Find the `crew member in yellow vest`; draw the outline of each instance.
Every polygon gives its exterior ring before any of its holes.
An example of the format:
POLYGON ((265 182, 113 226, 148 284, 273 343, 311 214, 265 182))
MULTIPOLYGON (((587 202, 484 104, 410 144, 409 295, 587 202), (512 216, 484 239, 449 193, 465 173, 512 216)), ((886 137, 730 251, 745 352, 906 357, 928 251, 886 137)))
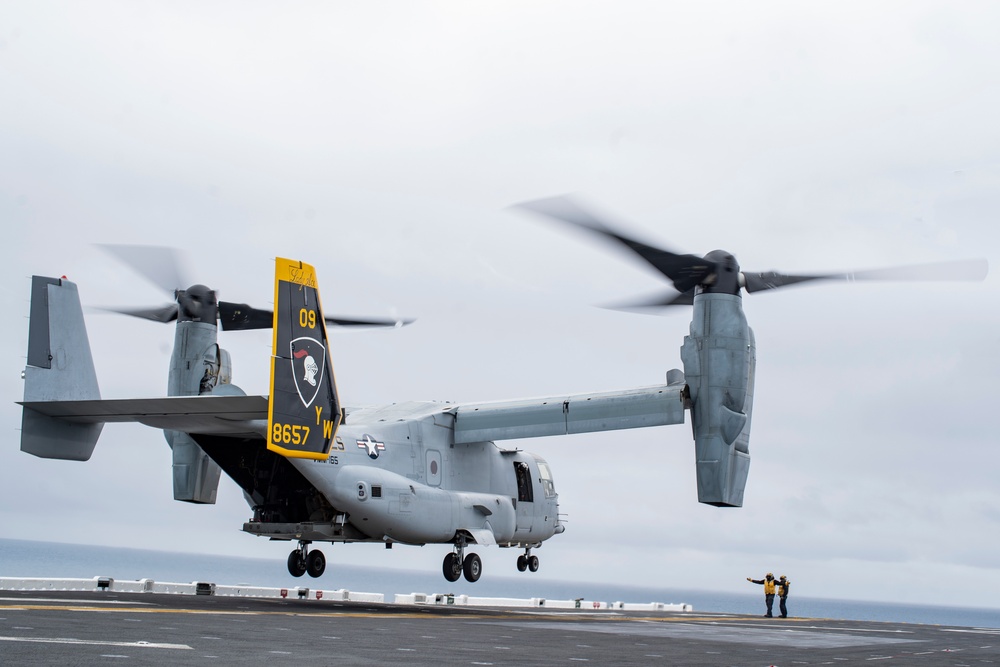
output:
POLYGON ((787 616, 786 599, 788 595, 790 584, 785 575, 781 575, 777 583, 777 593, 779 600, 780 618, 786 618, 787 616))
POLYGON ((772 573, 767 573, 764 579, 760 580, 755 580, 749 577, 746 579, 752 583, 764 585, 766 611, 765 617, 773 617, 772 611, 773 603, 776 591, 776 582, 772 573))

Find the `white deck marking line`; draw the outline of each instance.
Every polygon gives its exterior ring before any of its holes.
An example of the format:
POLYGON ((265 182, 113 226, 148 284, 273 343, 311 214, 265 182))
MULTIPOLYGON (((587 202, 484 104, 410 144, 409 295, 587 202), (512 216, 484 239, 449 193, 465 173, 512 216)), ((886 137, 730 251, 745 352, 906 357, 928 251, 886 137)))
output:
POLYGON ((87 640, 71 638, 18 637, 4 636, 0 636, 0 641, 61 644, 104 646, 171 649, 180 649, 193 650, 190 646, 183 644, 158 643, 141 641, 135 642, 106 641, 98 640, 87 640))
MULTIPOLYGON (((76 599, 41 598, 35 597, 0 597, 0 601, 9 602, 55 602, 75 604, 83 604, 84 600, 76 599)), ((155 603, 118 600, 87 599, 84 603, 89 604, 123 605, 139 605, 150 606, 155 603)))

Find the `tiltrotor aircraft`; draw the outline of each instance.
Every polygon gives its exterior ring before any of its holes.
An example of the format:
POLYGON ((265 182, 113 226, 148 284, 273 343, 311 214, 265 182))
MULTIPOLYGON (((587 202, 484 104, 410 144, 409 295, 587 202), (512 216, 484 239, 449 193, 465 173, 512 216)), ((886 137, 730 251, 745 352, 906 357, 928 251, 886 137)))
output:
MULTIPOLYGON (((522 438, 680 424, 689 410, 693 429, 699 502, 721 507, 741 507, 750 464, 749 440, 755 369, 755 340, 742 310, 742 292, 754 293, 812 280, 901 279, 983 279, 987 272, 986 261, 957 262, 863 273, 800 275, 742 272, 733 255, 717 250, 700 257, 651 247, 618 233, 572 200, 560 197, 522 204, 522 209, 579 226, 629 248, 673 282, 674 291, 643 306, 693 305, 693 322, 680 350, 683 370, 668 371, 665 384, 628 390, 476 404, 416 402, 361 408, 343 407, 334 380, 325 324, 381 324, 324 318, 316 273, 310 264, 277 257, 273 312, 217 300, 213 290, 201 285, 175 291, 175 303, 159 308, 120 311, 162 322, 177 321, 166 398, 101 400, 77 287, 65 278, 33 277, 20 449, 43 458, 89 460, 105 423, 135 421, 163 430, 172 450, 174 499, 195 503, 214 503, 221 471, 243 490, 254 517, 242 526, 245 533, 298 543, 287 559, 290 574, 318 577, 326 570, 324 553, 308 546, 315 542, 356 542, 452 545, 442 564, 446 580, 479 580, 483 563, 470 544, 518 549, 517 569, 537 571, 540 561, 531 551, 564 531, 553 474, 541 456, 496 444, 522 438), (230 357, 216 342, 220 322, 224 330, 274 328, 268 395, 248 395, 232 382, 230 357)), ((117 246, 115 252, 137 267, 148 267, 150 248, 117 246)))

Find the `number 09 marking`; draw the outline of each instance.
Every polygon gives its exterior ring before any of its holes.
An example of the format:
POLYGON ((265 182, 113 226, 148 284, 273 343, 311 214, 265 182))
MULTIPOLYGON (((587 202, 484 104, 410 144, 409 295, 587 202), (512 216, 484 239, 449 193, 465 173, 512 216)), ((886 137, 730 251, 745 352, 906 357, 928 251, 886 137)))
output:
POLYGON ((285 444, 300 445, 305 443, 308 439, 310 431, 310 427, 303 425, 298 425, 274 423, 272 427, 271 442, 277 444, 285 444))
POLYGON ((316 327, 316 312, 311 309, 302 308, 299 312, 299 321, 300 327, 312 329, 316 327))

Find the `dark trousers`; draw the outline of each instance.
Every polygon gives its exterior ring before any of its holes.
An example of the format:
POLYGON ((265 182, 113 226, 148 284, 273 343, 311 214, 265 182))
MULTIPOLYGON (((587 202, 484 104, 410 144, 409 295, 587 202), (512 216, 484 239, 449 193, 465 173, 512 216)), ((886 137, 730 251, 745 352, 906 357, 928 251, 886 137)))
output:
POLYGON ((779 601, 780 616, 783 618, 787 617, 787 613, 786 600, 787 596, 780 596, 779 601))
POLYGON ((772 617, 772 610, 775 594, 765 594, 765 602, 767 611, 765 617, 772 617))

